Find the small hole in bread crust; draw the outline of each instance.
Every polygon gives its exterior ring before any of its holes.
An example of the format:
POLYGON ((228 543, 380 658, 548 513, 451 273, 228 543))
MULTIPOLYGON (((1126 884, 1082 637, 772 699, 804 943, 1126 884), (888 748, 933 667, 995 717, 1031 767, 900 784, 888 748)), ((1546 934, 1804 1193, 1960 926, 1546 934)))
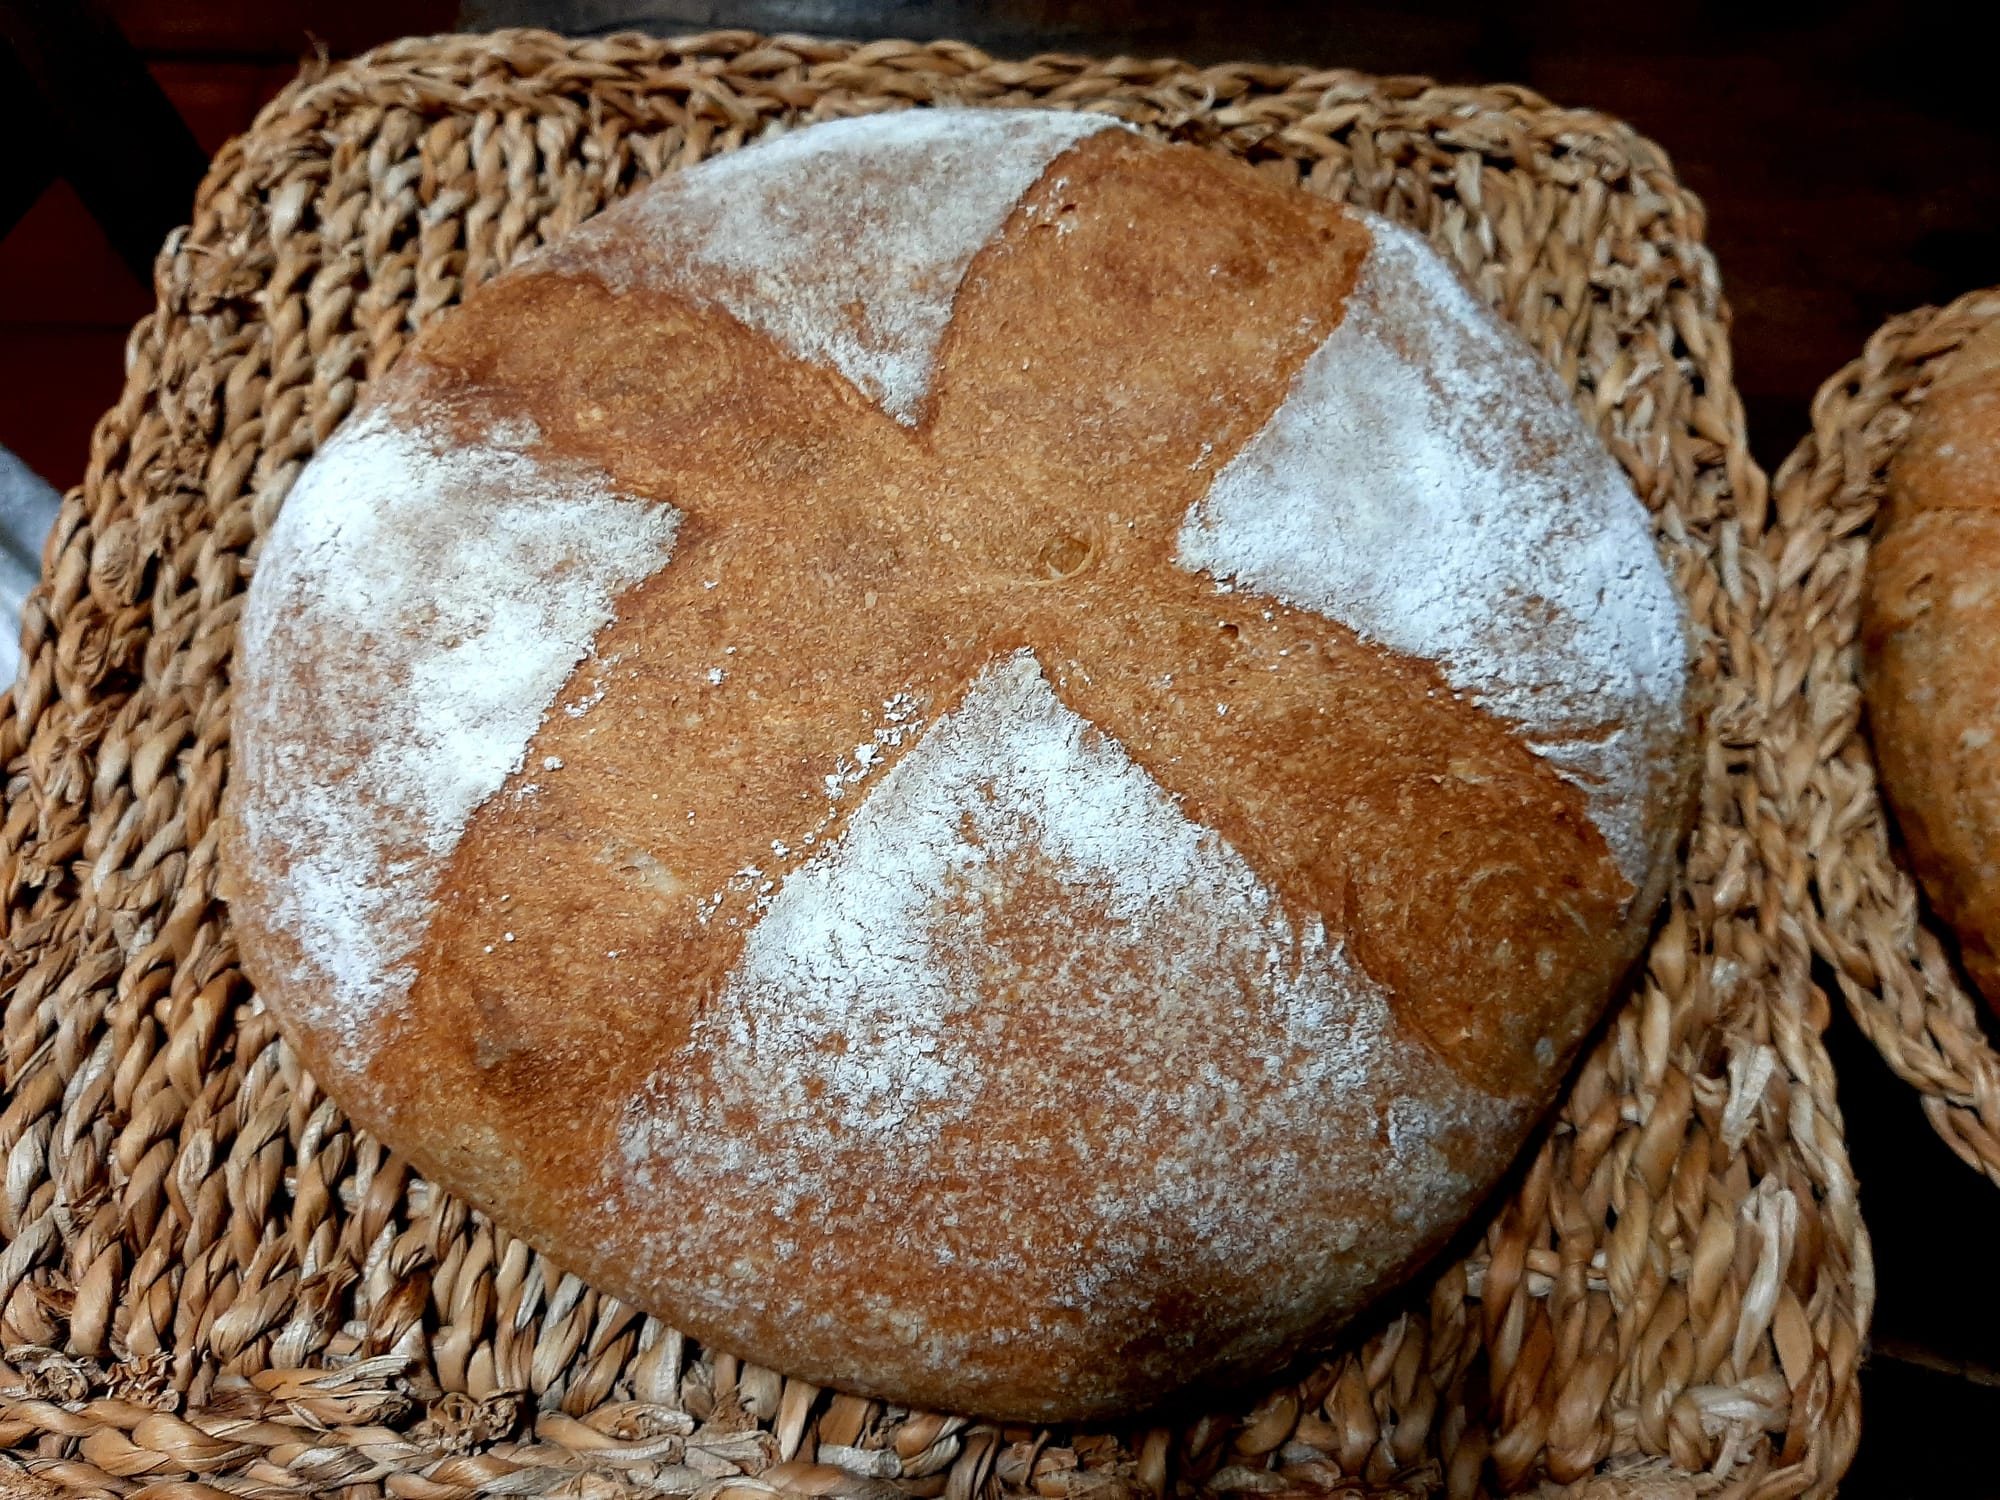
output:
POLYGON ((1051 579, 1061 579, 1073 577, 1088 565, 1095 552, 1088 539, 1065 533, 1058 535, 1045 544, 1038 556, 1038 564, 1045 576, 1051 579))

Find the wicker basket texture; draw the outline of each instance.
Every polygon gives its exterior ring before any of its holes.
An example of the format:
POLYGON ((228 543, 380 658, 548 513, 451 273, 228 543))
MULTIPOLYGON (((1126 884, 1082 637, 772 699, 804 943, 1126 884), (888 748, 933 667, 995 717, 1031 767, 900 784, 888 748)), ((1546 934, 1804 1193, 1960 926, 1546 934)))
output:
POLYGON ((918 1497, 1501 1493, 1547 1486, 1589 1496, 1826 1495, 1852 1455, 1873 1279, 1825 1051, 1814 943, 1857 959, 1823 861, 1872 838, 1851 666, 1858 512, 1802 501, 1774 506, 1745 446, 1721 296, 1699 209, 1658 149, 1619 122, 1510 90, 1281 68, 1053 58, 1001 63, 957 44, 858 46, 732 33, 671 41, 517 33, 407 41, 301 77, 216 159, 193 216, 157 262, 158 309, 133 332, 124 397, 97 428, 87 482, 66 500, 24 628, 24 667, 1 715, 5 1111, 0 1111, 0 1490, 166 1496, 330 1494, 448 1500, 482 1494, 918 1497), (891 107, 968 102, 1091 109, 1247 159, 1285 184, 1367 205, 1421 229, 1557 368, 1648 504, 1695 618, 1711 709, 1698 826, 1654 943, 1532 1155, 1451 1261, 1330 1355, 1217 1410, 1109 1431, 1011 1429, 824 1392, 705 1348, 580 1283, 356 1133, 290 1054, 241 973, 215 885, 216 806, 228 769, 232 630, 257 549, 299 468, 412 335, 475 284, 637 185, 780 124, 891 107))
MULTIPOLYGON (((1861 724, 1854 721, 1828 761, 1830 804, 1813 852, 1814 940, 1858 1024, 1897 1074, 1921 1092, 1926 1116, 1949 1146, 1967 1163, 2000 1185, 2000 1059, 1981 1020, 1989 1016, 1952 958, 1954 940, 1924 907, 1916 883, 1900 862, 1861 724)), ((1922 308, 1890 320, 1871 338, 1862 354, 1823 385, 1814 399, 1812 431, 1783 463, 1773 488, 1776 510, 1850 553, 1857 587, 1840 598, 1829 635, 1834 648, 1851 658, 1858 652, 1859 588, 1869 527, 1884 497, 1890 465, 1937 374, 1967 339, 2000 319, 2000 287, 1969 293, 1943 308, 1922 308)))

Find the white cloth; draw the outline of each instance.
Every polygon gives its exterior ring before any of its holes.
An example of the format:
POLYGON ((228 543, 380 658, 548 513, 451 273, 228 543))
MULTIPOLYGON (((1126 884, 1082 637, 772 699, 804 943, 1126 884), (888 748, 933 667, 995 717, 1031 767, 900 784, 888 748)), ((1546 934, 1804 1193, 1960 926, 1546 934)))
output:
POLYGON ((6 448, 0 446, 0 687, 12 683, 18 670, 21 615, 24 599, 39 579, 41 550, 61 503, 59 493, 6 448))

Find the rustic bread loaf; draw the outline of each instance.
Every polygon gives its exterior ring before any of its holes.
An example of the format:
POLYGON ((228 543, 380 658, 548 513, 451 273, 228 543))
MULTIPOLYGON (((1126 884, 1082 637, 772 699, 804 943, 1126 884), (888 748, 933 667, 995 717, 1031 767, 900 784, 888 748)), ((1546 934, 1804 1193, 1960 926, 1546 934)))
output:
POLYGON ((1958 934, 1965 968, 1990 1004, 2000 1003, 2000 707, 2000 323, 1966 343, 1952 358, 1927 397, 1891 469, 1886 508, 1879 521, 1863 606, 1866 700, 1884 787, 1915 871, 1932 903, 1958 934))
POLYGON ((315 1073, 358 1121, 575 1271, 704 1339, 813 1380, 932 1406, 1029 1419, 1096 1416, 1272 1366, 1404 1275, 1446 1238, 1509 1162, 1645 936, 1687 813, 1692 761, 1683 616, 1632 490, 1542 364, 1408 232, 1086 115, 919 111, 809 128, 661 181, 485 287, 426 331, 300 476, 261 552, 240 633, 225 864, 244 961, 315 1073))

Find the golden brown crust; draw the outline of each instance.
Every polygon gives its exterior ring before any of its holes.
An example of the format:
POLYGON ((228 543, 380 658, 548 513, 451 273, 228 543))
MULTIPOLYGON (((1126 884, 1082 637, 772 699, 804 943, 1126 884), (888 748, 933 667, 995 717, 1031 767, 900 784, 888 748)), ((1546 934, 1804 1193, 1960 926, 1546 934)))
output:
POLYGON ((1891 471, 1888 503, 1874 547, 1862 618, 1868 707, 1883 783, 1914 868, 1930 899, 1957 933, 1967 971, 1990 1002, 2000 1005, 2000 710, 2000 325, 1963 345, 1929 394, 1891 471))
MULTIPOLYGON (((246 959, 312 1065, 362 1123, 600 1284, 756 1359, 899 1398, 1031 1417, 1098 1413, 1264 1365, 1427 1254, 1502 1166, 1637 945, 1651 912, 1619 872, 1579 787, 1427 663, 1360 639, 1346 626, 1177 566, 1176 534, 1218 467, 1262 428, 1341 316, 1369 235, 1338 207, 1266 187, 1210 156, 1110 131, 1084 140, 1041 179, 965 275, 922 421, 902 426, 845 380, 674 289, 609 286, 561 264, 504 278, 427 332, 376 395, 377 410, 475 438, 498 422, 533 422, 538 452, 602 469, 613 489, 678 508, 673 562, 627 593, 559 698, 589 712, 549 712, 506 788, 480 805, 444 867, 406 1004, 370 1022, 363 1047, 316 1025, 295 939, 270 917, 288 872, 253 859, 234 825, 226 854, 246 959), (845 748, 873 743, 872 788, 921 741, 881 731, 887 704, 911 703, 919 728, 950 721, 985 672, 1028 650, 1058 704, 1131 763, 1244 864, 1302 940, 1275 968, 1329 963, 1387 1002, 1364 1046, 1376 1093, 1325 1082, 1313 1118, 1266 1131, 1243 1162, 1207 1162, 1231 1197, 1288 1202, 1302 1161, 1341 1180, 1338 1194, 1305 1187, 1291 1235, 1202 1262, 1160 1208, 1098 1301, 1079 1301, 1071 1260, 1113 1256, 1073 1210, 1115 1161, 1141 1066, 1210 1067, 1244 1098, 1318 1064, 1273 1001, 1282 984, 1228 952, 1184 960, 1226 1003, 1205 1024, 1233 1032, 1205 1063, 1159 1000, 1161 1038, 1076 1021, 1166 960, 1117 948, 1117 904, 1038 855, 996 854, 990 881, 953 888, 991 960, 973 982, 1003 1026, 978 1115, 939 1126, 923 1202, 876 1204, 868 1151, 822 1119, 829 1172, 726 1201, 711 1173, 785 1160, 817 1082, 807 1069, 800 1101, 744 1094, 712 1040, 768 892, 852 826, 857 802, 827 803, 845 748), (1379 1176, 1413 1126, 1405 1109, 1435 1111, 1420 1190, 1379 1176), (995 1239, 1035 1247, 1003 1283, 958 1273, 995 1239), (675 1149, 638 1161, 634 1120, 652 1110, 675 1149), (845 1320, 804 1319, 790 1280, 845 1320), (779 1213, 776 1199, 806 1190, 829 1201, 779 1213)), ((1686 806, 1687 743, 1660 744, 1648 828, 1686 806)))
MULTIPOLYGON (((495 798, 479 813, 451 875, 463 901, 432 930, 420 1008, 463 1045, 516 1056, 589 1045, 587 1018, 545 1014, 504 1038, 455 1013, 474 996, 468 940, 521 883, 514 853, 581 830, 619 829, 595 862, 638 848, 673 873, 676 891, 721 891, 778 836, 799 850, 818 821, 827 755, 862 731, 854 709, 908 691, 949 695, 987 662, 1025 644, 1067 677, 1057 690, 1303 910, 1344 913, 1367 964, 1444 1054, 1487 1090, 1535 1093, 1537 1040, 1599 1005, 1620 963, 1573 965, 1572 932, 1619 934, 1625 890, 1576 789, 1501 724, 1456 702, 1435 667, 1364 645, 1341 625, 1252 596, 1236 602, 1172 563, 1177 528, 1216 464, 1260 427, 1335 320, 1367 239, 1336 206, 1246 183, 1191 153, 1148 158, 1144 175, 1113 170, 1143 146, 1120 133, 1092 138, 1064 160, 1066 195, 1096 201, 1063 249, 1120 267, 1115 279, 1074 282, 1036 261, 1052 230, 1013 233, 976 260, 941 361, 936 408, 919 435, 905 432, 828 371, 791 361, 726 318, 664 293, 613 293, 580 279, 526 277, 495 290, 485 318, 448 320, 421 348, 430 396, 531 417, 551 448, 600 462, 621 486, 683 505, 675 563, 627 601, 598 651, 647 663, 642 686, 614 682, 601 715, 547 723, 520 779, 549 782, 532 801, 495 798), (697 743, 726 750, 676 768, 674 800, 657 806, 630 786, 661 714, 697 743), (1529 1013, 1489 1004, 1493 993, 1523 991, 1553 949, 1572 986, 1529 1013), (1198 208, 1205 194, 1216 208, 1136 244, 1124 227, 1163 200, 1198 208), (1112 422, 1093 412, 1083 453, 1070 438, 1079 395, 1114 385, 1133 394, 1112 422), (1021 359, 1049 326, 1073 340, 1060 359, 1021 359), (1160 673, 1091 673, 1092 666, 1152 658, 1160 673), (704 673, 726 659, 732 691, 711 692, 704 673), (729 820, 686 822, 688 811, 721 806, 729 820), (554 755, 565 775, 538 779, 532 768, 554 755), (1236 404, 1216 412, 1212 393, 1233 386, 1236 404), (1226 216, 1248 187, 1256 212, 1226 216)), ((584 886, 535 938, 579 931, 624 963, 719 981, 735 948, 683 917, 674 937, 585 916, 596 895, 584 886)), ((1029 199, 1016 224, 1064 222, 1029 199)), ((517 895, 502 926, 530 923, 517 895)))

